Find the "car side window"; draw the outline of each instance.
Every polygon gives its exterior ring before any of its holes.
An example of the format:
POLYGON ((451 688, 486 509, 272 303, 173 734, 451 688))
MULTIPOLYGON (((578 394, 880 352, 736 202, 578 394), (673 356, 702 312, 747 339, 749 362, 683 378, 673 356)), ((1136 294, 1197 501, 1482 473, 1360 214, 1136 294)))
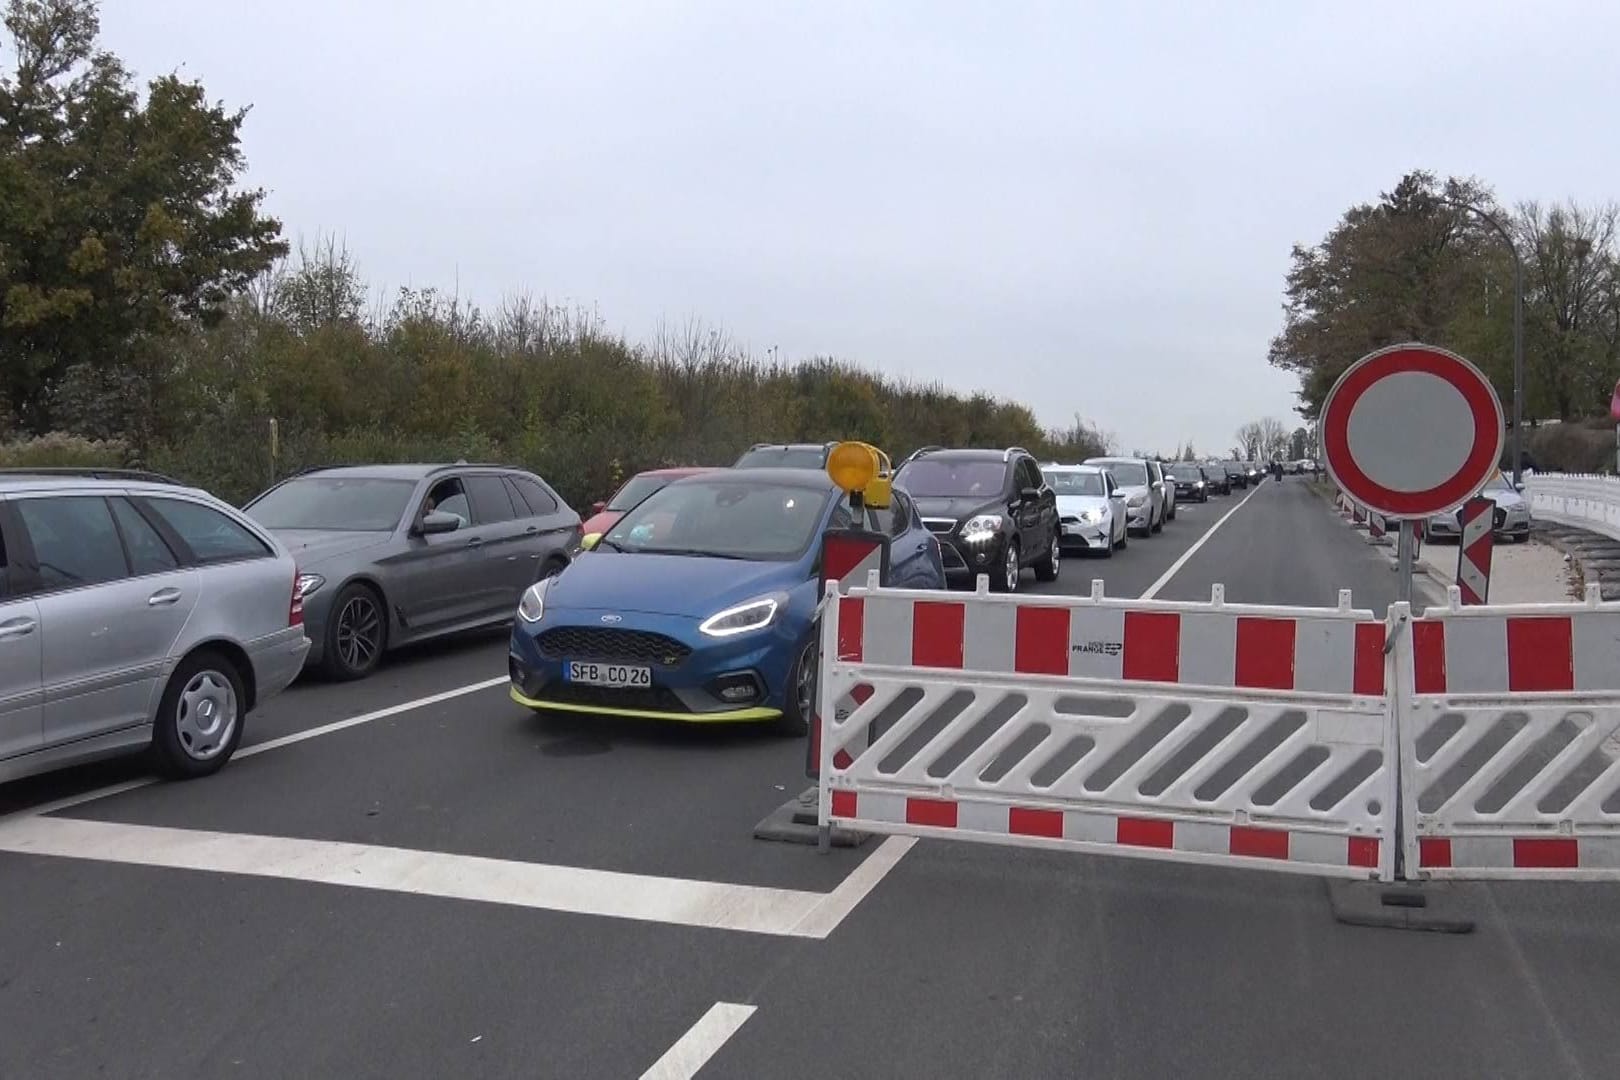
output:
POLYGON ((466 492, 461 480, 453 477, 440 480, 431 487, 423 505, 423 514, 435 512, 444 512, 453 514, 459 518, 464 527, 472 522, 472 513, 466 492))
POLYGON ((272 554, 271 550, 245 527, 218 510, 198 503, 163 497, 144 497, 142 501, 174 531, 191 551, 198 562, 204 564, 267 557, 272 554))
POLYGON ((115 520, 123 540, 131 572, 135 576, 157 573, 178 568, 179 560, 151 523, 147 521, 133 505, 123 498, 112 498, 110 502, 115 520))
POLYGON ((1039 470, 1032 458, 1023 457, 1019 459, 1017 466, 1017 485, 1020 490, 1031 488, 1040 489, 1043 483, 1039 470))
POLYGON ((106 500, 100 496, 58 496, 18 499, 14 505, 28 533, 38 565, 40 590, 49 592, 120 580, 129 573, 122 543, 106 500))
POLYGON ((487 474, 468 476, 464 482, 472 503, 477 520, 481 525, 509 521, 528 514, 519 515, 514 507, 501 477, 487 474))
POLYGON ((852 527, 854 523, 853 516, 846 502, 841 497, 829 518, 828 529, 847 529, 852 527))
POLYGON ((0 600, 7 598, 11 592, 11 588, 9 576, 9 563, 7 558, 4 531, 4 509, 0 506, 0 600))
POLYGON ((529 511, 535 516, 543 516, 557 512, 560 508, 556 499, 539 483, 529 477, 521 475, 510 475, 508 480, 518 492, 523 502, 527 504, 529 511))

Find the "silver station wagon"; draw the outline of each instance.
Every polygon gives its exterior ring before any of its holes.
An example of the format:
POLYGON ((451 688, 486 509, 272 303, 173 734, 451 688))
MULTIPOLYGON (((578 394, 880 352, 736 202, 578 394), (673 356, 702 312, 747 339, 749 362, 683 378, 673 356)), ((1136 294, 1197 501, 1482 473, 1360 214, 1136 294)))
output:
POLYGON ((0 782, 104 756, 150 748, 157 765, 171 776, 200 776, 218 770, 235 752, 249 711, 297 677, 308 650, 293 558, 272 535, 239 512, 199 490, 107 471, 75 476, 0 471, 0 782))

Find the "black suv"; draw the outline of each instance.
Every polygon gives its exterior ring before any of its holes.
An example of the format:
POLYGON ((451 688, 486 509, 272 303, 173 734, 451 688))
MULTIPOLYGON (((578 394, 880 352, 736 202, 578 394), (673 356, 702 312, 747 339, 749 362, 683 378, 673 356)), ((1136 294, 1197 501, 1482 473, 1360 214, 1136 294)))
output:
POLYGON ((1015 447, 1003 450, 926 448, 911 455, 896 472, 895 484, 912 496, 925 526, 939 539, 946 575, 958 577, 987 573, 994 590, 1008 592, 1018 589, 1022 568, 1033 565, 1038 581, 1056 581, 1060 568, 1060 527, 1055 494, 1045 481, 1035 459, 1024 449, 1015 447))

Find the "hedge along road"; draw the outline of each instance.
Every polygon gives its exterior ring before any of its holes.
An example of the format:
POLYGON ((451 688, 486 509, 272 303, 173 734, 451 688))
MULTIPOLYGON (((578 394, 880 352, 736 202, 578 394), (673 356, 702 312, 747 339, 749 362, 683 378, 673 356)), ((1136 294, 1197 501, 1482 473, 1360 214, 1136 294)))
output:
MULTIPOLYGON (((99 1067, 136 1074, 637 1076, 657 1062, 714 1076, 1068 1075, 1085 1059, 1096 1073, 1130 1075, 1358 1074, 1399 1061, 1430 1075, 1614 1072, 1601 993, 1620 955, 1601 915, 1612 889, 1491 889, 1475 937, 1437 942, 1335 926, 1318 883, 1281 877, 923 843, 896 859, 886 843, 827 855, 750 840, 751 824, 801 786, 800 745, 755 735, 533 717, 506 702, 498 685, 390 712, 399 703, 499 678, 504 642, 496 635, 410 653, 367 684, 297 687, 249 725, 254 743, 348 724, 256 754, 203 783, 149 786, 0 824, 0 834, 123 862, 0 853, 1 1075, 76 1076, 99 1067), (607 902, 639 919, 570 913, 607 902), (169 869, 174 865, 255 869, 264 876, 169 869), (334 887, 348 873, 374 888, 334 887)), ((1207 597, 1212 581, 1226 581, 1230 599, 1331 603, 1342 584, 1381 604, 1393 590, 1393 575, 1299 483, 1268 484, 1181 564, 1159 594, 1207 597)), ((1157 584, 1233 500, 1209 503, 1108 562, 1069 560, 1060 587, 1084 593, 1093 568, 1122 596, 1157 584)), ((84 770, 0 792, 4 809, 22 811, 140 775, 124 769, 84 770)))

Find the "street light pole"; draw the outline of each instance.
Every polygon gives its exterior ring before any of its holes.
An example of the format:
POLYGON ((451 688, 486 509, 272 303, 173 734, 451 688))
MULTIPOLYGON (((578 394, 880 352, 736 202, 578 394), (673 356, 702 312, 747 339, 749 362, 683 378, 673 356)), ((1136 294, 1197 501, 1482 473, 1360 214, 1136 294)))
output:
POLYGON ((1522 481, 1522 404, 1524 392, 1523 333, 1523 263, 1511 233, 1494 215, 1477 206, 1439 197, 1439 203, 1476 214, 1494 229, 1507 246, 1512 256, 1514 268, 1513 340, 1512 473, 1515 486, 1522 481))

